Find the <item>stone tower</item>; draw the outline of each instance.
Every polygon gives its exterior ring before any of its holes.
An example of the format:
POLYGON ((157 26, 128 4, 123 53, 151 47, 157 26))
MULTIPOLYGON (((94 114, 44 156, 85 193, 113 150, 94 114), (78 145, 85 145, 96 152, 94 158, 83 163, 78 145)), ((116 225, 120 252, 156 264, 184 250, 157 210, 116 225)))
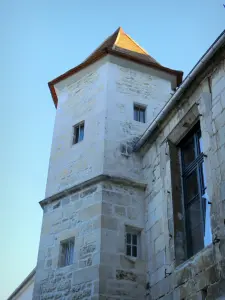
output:
POLYGON ((175 89, 181 81, 182 73, 162 66, 120 28, 108 38, 82 63, 49 83, 50 90, 57 109, 53 136, 45 198, 40 203, 43 209, 43 218, 35 280, 33 299, 90 299, 94 300, 119 299, 145 299, 147 270, 146 263, 145 217, 145 193, 146 183, 143 173, 141 155, 132 152, 133 146, 156 116, 171 96, 171 91, 175 89))

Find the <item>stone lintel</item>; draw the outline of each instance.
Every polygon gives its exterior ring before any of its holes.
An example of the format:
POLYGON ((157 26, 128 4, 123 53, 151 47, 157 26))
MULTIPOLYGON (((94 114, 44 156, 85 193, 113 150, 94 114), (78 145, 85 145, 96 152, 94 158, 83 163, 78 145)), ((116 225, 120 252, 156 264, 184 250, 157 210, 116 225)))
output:
POLYGON ((78 191, 80 191, 92 185, 105 181, 110 181, 116 184, 122 184, 128 186, 129 186, 143 190, 145 190, 147 186, 147 184, 135 181, 129 178, 125 177, 106 175, 108 174, 102 174, 81 183, 79 183, 71 187, 53 195, 42 200, 39 203, 42 208, 47 204, 49 204, 64 197, 74 193, 78 191))

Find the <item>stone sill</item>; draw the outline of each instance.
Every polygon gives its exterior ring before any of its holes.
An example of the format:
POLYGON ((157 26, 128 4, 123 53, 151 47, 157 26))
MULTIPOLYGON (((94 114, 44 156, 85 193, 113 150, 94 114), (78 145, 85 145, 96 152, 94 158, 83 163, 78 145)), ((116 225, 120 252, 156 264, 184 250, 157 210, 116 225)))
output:
POLYGON ((199 258, 197 257, 201 257, 208 252, 212 252, 213 251, 213 247, 212 242, 211 244, 207 246, 188 259, 182 263, 176 266, 174 270, 175 272, 180 270, 184 268, 193 263, 195 263, 193 262, 199 258))

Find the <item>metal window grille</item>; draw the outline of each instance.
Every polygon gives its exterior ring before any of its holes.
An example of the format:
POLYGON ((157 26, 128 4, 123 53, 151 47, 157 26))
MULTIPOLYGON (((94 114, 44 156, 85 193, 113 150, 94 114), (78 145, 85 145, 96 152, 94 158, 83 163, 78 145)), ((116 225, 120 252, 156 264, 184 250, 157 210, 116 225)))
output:
POLYGON ((74 239, 70 239, 70 240, 65 241, 61 243, 61 253, 60 266, 62 267, 67 266, 73 264, 74 246, 74 239))
POLYGON ((134 120, 140 122, 145 123, 145 111, 146 109, 144 107, 136 105, 134 105, 134 120))
POLYGON ((206 219, 209 218, 207 207, 206 206, 210 204, 206 202, 206 198, 204 197, 206 189, 205 173, 204 162, 204 158, 202 146, 202 140, 199 122, 193 129, 185 138, 180 144, 181 156, 182 181, 183 183, 183 194, 185 218, 185 222, 187 243, 187 254, 188 258, 204 248, 204 238, 206 231, 205 224, 206 226, 206 219))
POLYGON ((127 233, 126 236, 126 255, 134 257, 137 257, 138 255, 138 235, 133 233, 127 233))
POLYGON ((84 122, 77 125, 74 126, 73 137, 73 144, 75 144, 83 140, 84 138, 84 123, 84 122))

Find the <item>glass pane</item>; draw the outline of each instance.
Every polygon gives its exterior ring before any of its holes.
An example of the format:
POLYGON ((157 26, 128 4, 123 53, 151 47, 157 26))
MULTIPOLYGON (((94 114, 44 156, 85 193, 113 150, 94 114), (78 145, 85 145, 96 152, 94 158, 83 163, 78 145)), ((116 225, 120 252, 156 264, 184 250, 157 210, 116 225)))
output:
POLYGON ((198 186, 197 173, 195 169, 186 179, 185 177, 185 202, 187 203, 195 197, 198 193, 198 186))
POLYGON ((132 243, 133 245, 137 245, 137 235, 135 234, 133 235, 132 236, 132 243))
POLYGON ((203 151, 203 144, 202 140, 201 131, 199 131, 198 134, 198 138, 199 148, 199 152, 202 153, 203 151))
POLYGON ((139 121, 138 116, 139 111, 135 106, 134 108, 134 120, 139 121))
POLYGON ((79 127, 76 127, 75 130, 75 143, 78 143, 79 139, 79 127))
POLYGON ((70 244, 70 248, 69 259, 69 264, 72 264, 73 262, 73 258, 74 248, 74 244, 71 240, 70 244))
POLYGON ((145 111, 142 109, 140 109, 140 122, 146 123, 145 122, 145 111))
POLYGON ((127 245, 127 249, 126 254, 130 256, 131 256, 131 246, 127 245))
POLYGON ((204 162, 203 162, 200 167, 201 171, 202 179, 203 188, 202 186, 203 191, 206 187, 206 175, 205 166, 204 162))
POLYGON ((66 254, 65 261, 65 265, 68 265, 69 263, 69 248, 67 243, 66 248, 66 254))
POLYGON ((131 244, 131 234, 129 233, 127 233, 127 243, 130 244, 131 244))
POLYGON ((188 248, 190 255, 193 255, 199 251, 204 248, 204 244, 202 230, 202 224, 201 224, 195 228, 196 229, 190 231, 189 238, 188 248))
POLYGON ((132 248, 132 255, 133 257, 137 257, 137 248, 138 247, 134 246, 132 248))
POLYGON ((198 198, 192 202, 188 207, 186 211, 186 219, 187 227, 191 229, 193 229, 197 227, 201 221, 201 214, 200 205, 200 201, 198 198))
POLYGON ((210 214, 211 206, 208 202, 210 201, 206 192, 203 196, 202 201, 203 199, 203 204, 204 210, 203 208, 204 220, 204 245, 206 246, 212 243, 212 238, 211 223, 211 219, 210 214))
POLYGON ((182 146, 183 161, 184 166, 187 167, 195 158, 195 153, 194 140, 193 136, 192 136, 185 145, 183 148, 182 146))
POLYGON ((84 125, 81 125, 80 128, 79 137, 79 141, 82 141, 84 137, 84 125))

